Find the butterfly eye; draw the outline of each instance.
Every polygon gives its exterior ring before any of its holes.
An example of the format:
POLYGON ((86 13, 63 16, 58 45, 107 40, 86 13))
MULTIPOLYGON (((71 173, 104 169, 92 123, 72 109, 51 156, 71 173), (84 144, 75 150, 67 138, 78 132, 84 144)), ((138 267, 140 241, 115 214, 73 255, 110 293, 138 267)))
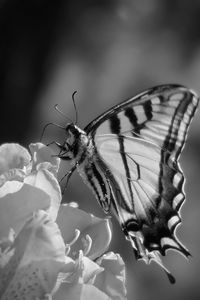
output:
POLYGON ((73 133, 70 131, 68 131, 66 143, 70 149, 70 146, 74 143, 75 139, 73 133))
POLYGON ((65 151, 65 153, 69 152, 73 152, 74 145, 76 141, 76 138, 72 131, 68 129, 67 132, 66 136, 67 134, 66 140, 64 145, 65 151))

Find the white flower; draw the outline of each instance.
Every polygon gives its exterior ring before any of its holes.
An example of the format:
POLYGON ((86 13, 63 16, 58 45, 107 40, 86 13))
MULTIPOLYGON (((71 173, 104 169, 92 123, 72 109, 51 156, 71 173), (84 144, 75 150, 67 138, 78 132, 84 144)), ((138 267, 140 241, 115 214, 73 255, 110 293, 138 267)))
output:
POLYGON ((94 298, 102 300, 109 299, 115 300, 120 299, 126 299, 124 264, 120 256, 113 253, 101 255, 108 249, 111 238, 111 224, 109 219, 100 219, 96 217, 70 205, 61 205, 61 193, 57 178, 60 160, 54 157, 50 149, 42 144, 38 143, 30 145, 31 154, 18 144, 7 144, 0 146, 0 296, 1 300, 22 299, 28 300, 37 299, 69 300, 94 298))

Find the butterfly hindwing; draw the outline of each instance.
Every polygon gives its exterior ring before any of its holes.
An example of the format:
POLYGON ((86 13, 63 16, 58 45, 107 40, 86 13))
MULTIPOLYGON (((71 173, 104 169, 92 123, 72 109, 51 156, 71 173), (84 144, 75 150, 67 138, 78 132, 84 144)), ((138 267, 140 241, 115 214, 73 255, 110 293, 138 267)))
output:
MULTIPOLYGON (((113 205, 112 209, 114 214, 118 217, 120 223, 127 237, 136 236, 139 231, 142 234, 143 244, 148 251, 152 251, 157 250, 164 255, 166 249, 171 248, 178 250, 187 256, 189 253, 180 243, 174 234, 175 229, 177 224, 180 223, 179 208, 184 199, 183 186, 183 174, 172 160, 168 159, 167 163, 160 161, 162 149, 154 144, 148 141, 134 137, 120 137, 116 135, 109 134, 96 137, 96 145, 101 159, 98 164, 108 175, 113 205)), ((139 257, 143 254, 138 253, 139 257)))

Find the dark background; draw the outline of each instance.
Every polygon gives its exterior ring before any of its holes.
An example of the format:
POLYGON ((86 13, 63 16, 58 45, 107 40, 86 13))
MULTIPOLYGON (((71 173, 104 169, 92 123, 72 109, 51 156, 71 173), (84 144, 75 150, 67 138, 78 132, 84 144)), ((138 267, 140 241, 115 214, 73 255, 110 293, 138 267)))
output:
MULTIPOLYGON (((77 90, 76 101, 79 117, 79 124, 82 128, 90 121, 109 107, 128 98, 149 87, 164 83, 181 83, 200 92, 200 1, 174 0, 112 0, 71 1, 61 0, 54 1, 40 0, 18 1, 5 0, 0 2, 0 136, 0 142, 18 142, 25 146, 32 142, 39 141, 43 126, 48 122, 55 122, 64 125, 67 121, 52 108, 57 102, 64 113, 73 120, 75 114, 71 98, 72 93, 77 90)), ((194 256, 187 261, 179 253, 169 252, 164 261, 178 280, 175 286, 169 284, 163 272, 154 264, 147 266, 141 262, 136 262, 129 244, 125 240, 116 222, 113 226, 114 235, 111 249, 121 254, 127 266, 128 290, 128 300, 155 300, 164 299, 177 300, 200 299, 200 237, 199 233, 200 219, 199 183, 200 165, 199 113, 198 112, 190 130, 187 144, 181 159, 182 167, 187 178, 185 188, 188 199, 182 210, 183 223, 177 234, 194 256)), ((78 175, 74 175, 65 196, 64 201, 77 201, 80 207, 102 218, 103 214, 92 194, 82 182, 78 175)), ((45 134, 44 142, 49 142, 54 139, 63 140, 58 129, 49 127, 45 134)), ((65 172, 64 164, 61 173, 65 172)))

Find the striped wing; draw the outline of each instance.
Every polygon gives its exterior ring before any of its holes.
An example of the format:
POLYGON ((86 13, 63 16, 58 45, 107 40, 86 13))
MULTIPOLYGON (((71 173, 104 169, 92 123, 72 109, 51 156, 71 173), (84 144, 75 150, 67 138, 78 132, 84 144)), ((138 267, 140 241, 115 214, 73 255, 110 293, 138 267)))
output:
MULTIPOLYGON (((88 135, 93 137, 95 147, 99 158, 96 162, 96 167, 106 179, 106 183, 109 187, 111 192, 109 207, 117 217, 125 234, 132 244, 137 258, 141 258, 147 261, 154 259, 164 268, 157 255, 158 250, 163 256, 168 248, 176 249, 188 257, 189 253, 176 238, 175 229, 180 220, 179 209, 185 198, 183 190, 184 178, 177 161, 185 142, 187 131, 198 104, 198 97, 191 91, 184 87, 175 85, 165 85, 150 89, 136 97, 114 107, 88 125, 85 129, 88 135)), ((105 202, 106 198, 102 202, 102 206, 105 210, 105 202)))
POLYGON ((143 93, 112 108, 91 122, 85 129, 87 133, 93 136, 109 133, 114 133, 127 136, 127 135, 139 137, 151 141, 165 150, 169 151, 171 158, 173 157, 177 160, 182 149, 185 141, 188 127, 197 107, 198 101, 197 95, 192 91, 182 86, 176 85, 162 85, 150 89, 143 93))
MULTIPOLYGON (((118 218, 124 231, 127 236, 135 236, 135 232, 140 232, 145 247, 149 251, 158 250, 163 256, 167 248, 173 248, 180 251, 187 256, 189 254, 178 241, 174 233, 175 226, 180 222, 180 217, 178 212, 184 199, 183 186, 184 179, 181 171, 177 165, 170 159, 165 160, 166 152, 163 152, 161 148, 150 142, 140 138, 120 136, 113 134, 107 134, 96 137, 95 143, 100 157, 97 169, 108 178, 107 183, 109 184, 112 197, 112 200, 107 207, 112 205, 112 210, 118 218)), ((141 257, 142 253, 137 253, 141 257)))

